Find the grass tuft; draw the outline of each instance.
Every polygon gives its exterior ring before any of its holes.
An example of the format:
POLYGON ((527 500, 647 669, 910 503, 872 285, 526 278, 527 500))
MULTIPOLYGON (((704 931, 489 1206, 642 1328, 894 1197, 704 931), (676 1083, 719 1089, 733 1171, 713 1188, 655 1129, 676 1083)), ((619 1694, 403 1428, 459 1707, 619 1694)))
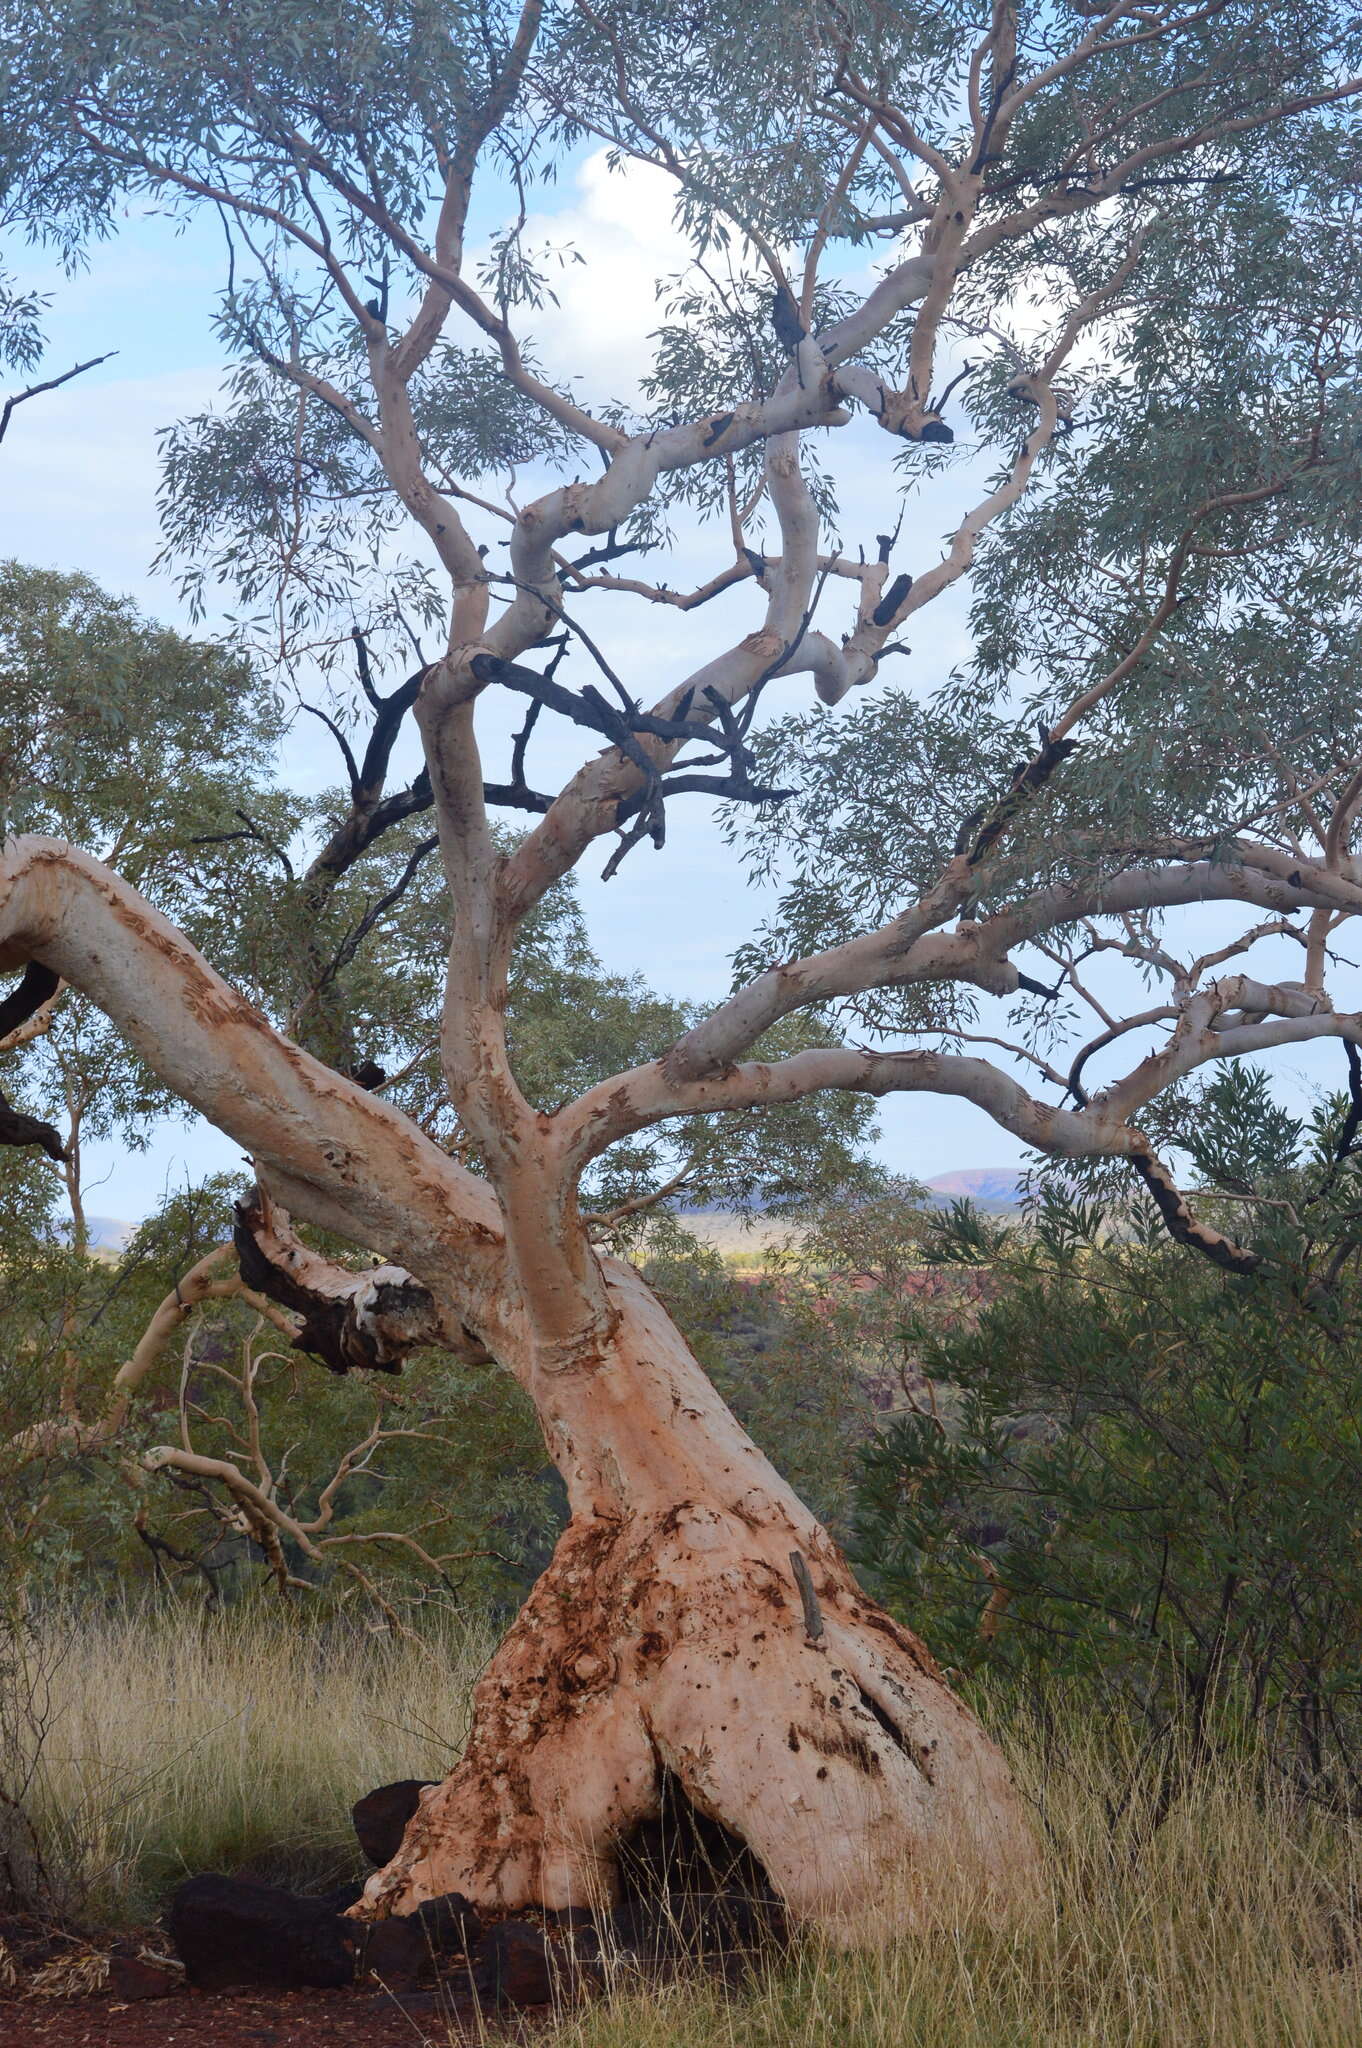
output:
POLYGON ((297 1888, 322 1889, 361 1873, 348 1809, 361 1794, 396 1777, 442 1777, 459 1754, 466 1726, 469 1692, 494 1640, 486 1626, 443 1622, 418 1641, 341 1622, 306 1622, 289 1613, 253 1605, 218 1616, 168 1606, 137 1611, 49 1612, 34 1623, 9 1684, 31 1702, 26 1713, 8 1716, 31 1753, 32 1785, 25 1801, 59 1900, 91 1924, 134 1924, 154 1914, 175 1882, 200 1870, 244 1872, 297 1888))

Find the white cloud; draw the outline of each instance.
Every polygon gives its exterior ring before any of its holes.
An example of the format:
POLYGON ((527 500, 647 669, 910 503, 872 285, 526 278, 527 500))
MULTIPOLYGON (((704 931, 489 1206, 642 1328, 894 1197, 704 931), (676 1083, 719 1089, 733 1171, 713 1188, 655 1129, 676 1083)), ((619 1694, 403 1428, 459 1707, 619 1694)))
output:
MULTIPOLYGON (((583 260, 549 261, 545 270, 558 304, 520 322, 533 341, 544 368, 555 378, 580 378, 582 395, 589 402, 612 398, 637 403, 639 375, 652 356, 648 337, 663 319, 656 291, 660 279, 686 268, 691 246, 672 224, 675 184, 664 172, 633 160, 612 171, 604 147, 584 160, 577 172, 575 199, 559 209, 531 214, 522 237, 527 250, 570 250, 583 260)), ((475 260, 486 260, 485 246, 475 260)))

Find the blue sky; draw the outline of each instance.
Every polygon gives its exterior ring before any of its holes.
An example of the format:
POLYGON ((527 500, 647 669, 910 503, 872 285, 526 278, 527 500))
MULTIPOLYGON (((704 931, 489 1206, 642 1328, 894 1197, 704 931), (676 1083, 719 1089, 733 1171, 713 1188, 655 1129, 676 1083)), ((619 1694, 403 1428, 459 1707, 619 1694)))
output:
MULTIPOLYGON (((21 249, 8 257, 23 279, 53 293, 47 372, 112 349, 113 360, 17 411, 3 450, 0 553, 45 566, 83 570, 169 624, 187 624, 172 577, 150 570, 160 539, 156 509, 157 429, 213 403, 221 357, 210 322, 222 273, 221 232, 202 217, 182 232, 169 219, 142 211, 126 219, 117 238, 93 249, 88 270, 70 280, 21 249)), ((657 316, 653 280, 681 266, 665 183, 653 173, 612 174, 593 151, 549 194, 542 236, 570 243, 586 260, 562 272, 559 308, 539 340, 549 371, 581 373, 584 395, 624 394, 657 316)), ((638 849, 608 886, 599 882, 600 853, 581 872, 581 891, 598 951, 612 970, 637 970, 663 992, 705 1000, 728 991, 730 956, 760 913, 760 902, 698 804, 674 806, 665 850, 638 849)), ((686 619, 633 602, 603 630, 613 663, 645 701, 751 624, 739 593, 686 619)), ((894 1169, 926 1177, 963 1167, 1005 1165, 1025 1156, 1015 1141, 970 1105, 920 1096, 883 1105, 881 1154, 894 1169)), ((90 1207, 101 1213, 135 1219, 154 1206, 165 1187, 240 1161, 232 1143, 197 1122, 158 1127, 146 1152, 103 1151, 91 1159, 90 1207)), ((913 620, 913 659, 897 665, 895 682, 933 686, 967 650, 964 599, 958 593, 913 620)), ((852 542, 883 524, 884 497, 870 493, 874 429, 862 424, 839 452, 847 506, 861 494, 871 509, 847 531, 852 542)), ((926 555, 965 501, 968 478, 960 478, 910 509, 903 553, 926 555)), ((331 743, 320 726, 305 718, 287 746, 286 773, 313 787, 336 779, 331 743)), ((669 582, 716 567, 712 541, 682 525, 669 582)), ((536 778, 545 787, 580 759, 569 732, 547 741, 536 778)), ((1283 1064, 1304 1089, 1333 1071, 1326 1052, 1304 1049, 1283 1064)), ((804 679, 788 687, 775 708, 803 708, 813 697, 804 679)), ((475 227, 484 236, 496 225, 496 193, 475 227)), ((1219 930, 1209 911, 1197 923, 1219 930)))

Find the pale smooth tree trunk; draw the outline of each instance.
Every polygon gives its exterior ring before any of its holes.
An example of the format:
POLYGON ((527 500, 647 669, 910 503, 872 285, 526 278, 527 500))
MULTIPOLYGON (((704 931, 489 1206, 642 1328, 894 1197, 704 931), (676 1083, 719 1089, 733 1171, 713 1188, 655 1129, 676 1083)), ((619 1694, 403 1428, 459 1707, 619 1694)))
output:
POLYGON ((665 1311, 632 1266, 604 1261, 613 1325, 589 1361, 523 1373, 571 1499, 571 1519, 551 1562, 475 1690, 472 1729, 463 1758, 443 1784, 426 1793, 394 1861, 370 1880, 359 1914, 408 1913, 426 1899, 457 1891, 486 1908, 597 1904, 615 1891, 617 1845, 635 1824, 656 1814, 666 1773, 696 1808, 746 1840, 796 1920, 813 1921, 846 1939, 867 1940, 902 1926, 944 1879, 954 1895, 1002 1902, 1031 1883, 1035 1847, 1004 1761, 917 1638, 864 1596, 837 1547, 723 1405, 665 1311), (815 1609, 810 1616, 792 1553, 804 1561, 815 1609))

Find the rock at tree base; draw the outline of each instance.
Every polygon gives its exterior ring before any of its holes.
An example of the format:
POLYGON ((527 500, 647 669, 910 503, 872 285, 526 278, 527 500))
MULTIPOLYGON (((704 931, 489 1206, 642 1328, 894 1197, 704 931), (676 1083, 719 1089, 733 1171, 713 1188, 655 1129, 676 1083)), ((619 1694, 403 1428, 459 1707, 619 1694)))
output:
POLYGON ((543 2005, 552 2002, 558 1977, 543 1932, 529 1923, 511 1920, 493 1925, 483 1942, 475 1981, 494 2003, 521 2006, 543 2005))
POLYGON ((207 1992, 261 1986, 280 1989, 337 1988, 353 1981, 354 1961, 350 1930, 323 1901, 301 1898, 257 1881, 207 1874, 191 1879, 174 1893, 166 1916, 172 1940, 192 1985, 207 1992))
POLYGON ((420 1794, 432 1781, 406 1779, 381 1786, 363 1797, 352 1806, 352 1820, 361 1849, 371 1864, 380 1867, 391 1861, 399 1849, 407 1823, 417 1810, 420 1794))
POLYGON ((178 1972, 153 1963, 137 1955, 115 1953, 109 1956, 108 1974, 103 1989, 111 1998, 128 2003, 172 1996, 183 1988, 183 1981, 178 1972))
POLYGON ((355 1926, 360 1940, 360 1973, 374 1976, 391 1989, 408 1988, 422 1979, 456 1975, 466 1968, 482 1937, 482 1926, 476 1911, 462 1894, 451 1894, 427 1901, 413 1914, 355 1926))
POLYGON ((424 1901, 410 1918, 421 1929, 423 1937, 434 1954, 470 1953, 482 1936, 482 1924, 472 1903, 460 1893, 452 1893, 424 1901))
POLYGON ((376 1978, 388 1991, 404 1991, 415 1986, 433 1961, 429 1944, 414 1916, 392 1918, 361 1928, 362 1940, 359 1964, 360 1975, 376 1978))

